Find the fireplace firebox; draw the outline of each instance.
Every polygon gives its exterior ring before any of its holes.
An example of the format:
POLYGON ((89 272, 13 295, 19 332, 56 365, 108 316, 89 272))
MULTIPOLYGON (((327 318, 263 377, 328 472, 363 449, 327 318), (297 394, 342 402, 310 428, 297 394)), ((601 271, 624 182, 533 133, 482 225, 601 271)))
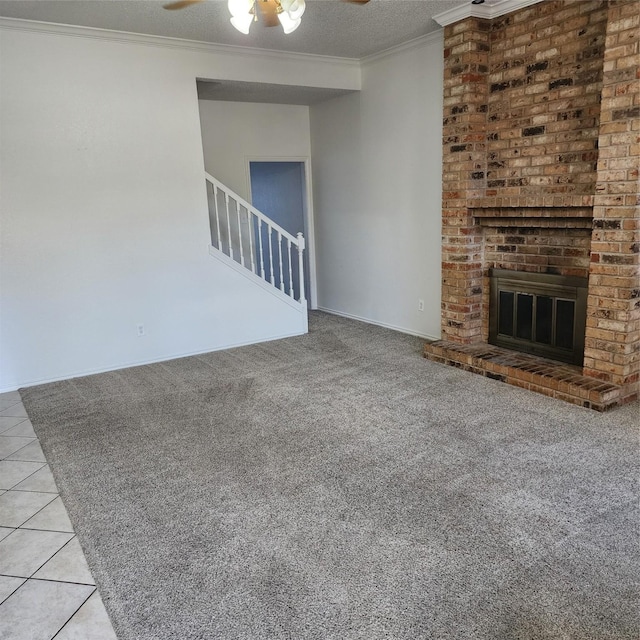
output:
POLYGON ((587 279, 583 278, 525 272, 501 269, 490 269, 489 343, 504 347, 582 366, 584 351, 587 293, 587 279))

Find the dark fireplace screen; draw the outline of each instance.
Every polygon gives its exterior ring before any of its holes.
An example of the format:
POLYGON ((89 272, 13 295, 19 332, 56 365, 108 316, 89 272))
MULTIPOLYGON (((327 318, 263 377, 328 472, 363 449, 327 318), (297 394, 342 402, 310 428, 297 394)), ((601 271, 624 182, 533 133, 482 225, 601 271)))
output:
POLYGON ((492 269, 490 273, 491 279, 489 333, 489 342, 503 347, 580 365, 583 359, 586 315, 587 279, 498 269, 492 269))

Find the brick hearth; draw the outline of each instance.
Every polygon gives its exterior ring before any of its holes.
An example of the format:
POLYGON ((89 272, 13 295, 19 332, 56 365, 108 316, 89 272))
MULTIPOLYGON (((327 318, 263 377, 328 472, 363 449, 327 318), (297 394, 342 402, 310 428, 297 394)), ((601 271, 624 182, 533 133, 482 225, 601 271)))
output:
POLYGON ((584 375, 581 368, 532 355, 520 353, 493 345, 479 343, 463 345, 441 340, 428 344, 430 360, 453 366, 516 386, 547 395, 581 406, 601 411, 605 411, 621 403, 622 388, 584 375))
MULTIPOLYGON (((444 55, 442 340, 425 346, 425 356, 481 372, 495 373, 496 358, 500 359, 500 376, 504 381, 600 409, 637 398, 640 373, 640 217, 638 211, 640 148, 640 14, 635 0, 547 0, 493 20, 469 18, 445 27, 444 55), (570 387, 553 375, 537 375, 534 381, 522 377, 522 368, 500 349, 486 345, 488 334, 489 272, 490 268, 589 277, 584 363, 570 387)), ((560 379, 567 374, 565 366, 544 361, 549 370, 561 366, 560 379)))

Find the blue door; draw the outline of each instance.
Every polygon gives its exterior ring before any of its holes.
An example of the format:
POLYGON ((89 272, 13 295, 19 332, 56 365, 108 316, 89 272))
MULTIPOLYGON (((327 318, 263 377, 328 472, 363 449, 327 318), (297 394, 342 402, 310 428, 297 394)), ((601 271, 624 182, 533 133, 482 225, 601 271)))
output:
MULTIPOLYGON (((249 165, 251 187, 252 205, 270 218, 281 227, 294 236, 301 231, 307 237, 305 226, 305 179, 303 162, 251 161, 249 165)), ((291 268, 292 274, 292 283, 296 300, 299 296, 299 276, 297 252, 293 251, 291 268)), ((306 299, 310 300, 309 289, 309 274, 307 249, 304 253, 304 278, 306 299)), ((284 258, 283 268, 285 289, 288 293, 288 258, 284 258)), ((269 239, 263 233, 263 255, 269 255, 269 239)), ((279 270, 274 261, 274 279, 276 286, 280 286, 279 270)), ((271 238, 273 255, 278 255, 277 240, 275 236, 271 238)), ((265 260, 265 274, 268 280, 271 276, 270 265, 265 260)), ((283 243, 283 255, 288 254, 283 243)))

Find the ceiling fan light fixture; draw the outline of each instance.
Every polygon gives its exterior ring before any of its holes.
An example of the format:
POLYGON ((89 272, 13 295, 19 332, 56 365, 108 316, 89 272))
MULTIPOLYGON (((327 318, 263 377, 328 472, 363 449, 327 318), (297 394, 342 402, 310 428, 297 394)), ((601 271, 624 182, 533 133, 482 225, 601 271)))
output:
POLYGON ((301 18, 294 19, 290 17, 289 12, 283 11, 278 14, 278 18, 283 28, 284 34, 289 34, 296 30, 300 26, 301 22, 301 18))
POLYGON ((305 0, 292 0, 289 4, 289 8, 285 9, 288 13, 290 17, 294 20, 301 18, 305 11, 306 7, 305 0))
POLYGON ((231 23, 237 30, 246 35, 249 34, 249 31, 254 18, 252 14, 248 13, 233 16, 230 20, 231 23))
POLYGON ((248 34, 252 21, 258 19, 259 12, 264 26, 272 26, 277 25, 279 20, 285 34, 293 33, 301 24, 301 17, 305 10, 305 0, 227 0, 228 9, 232 17, 230 22, 237 30, 244 34, 248 34))
POLYGON ((228 9, 230 13, 233 17, 242 16, 242 17, 250 12, 254 4, 253 0, 228 0, 228 9))

